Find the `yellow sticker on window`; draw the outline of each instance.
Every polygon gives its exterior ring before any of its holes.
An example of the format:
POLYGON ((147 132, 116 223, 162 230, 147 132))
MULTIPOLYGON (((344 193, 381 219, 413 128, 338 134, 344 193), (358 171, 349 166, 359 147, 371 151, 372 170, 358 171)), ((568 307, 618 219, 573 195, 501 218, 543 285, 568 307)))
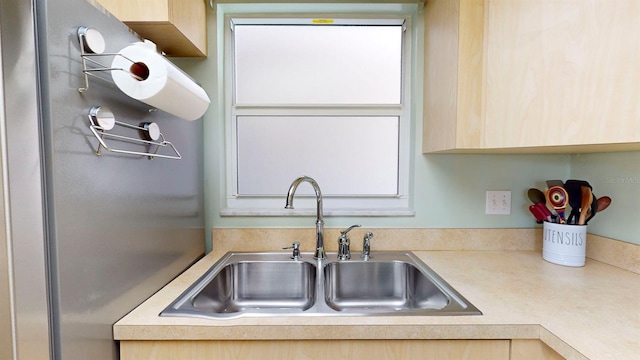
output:
POLYGON ((315 24, 333 24, 334 22, 334 20, 332 19, 312 19, 312 23, 315 24))

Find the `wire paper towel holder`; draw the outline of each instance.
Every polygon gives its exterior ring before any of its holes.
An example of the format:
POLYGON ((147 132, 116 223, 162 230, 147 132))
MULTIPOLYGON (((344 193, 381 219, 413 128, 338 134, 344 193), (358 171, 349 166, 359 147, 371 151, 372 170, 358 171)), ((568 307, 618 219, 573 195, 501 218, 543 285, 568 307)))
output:
POLYGON ((98 31, 87 27, 82 26, 78 28, 77 33, 80 45, 80 54, 81 56, 84 80, 84 87, 77 88, 79 92, 86 92, 89 88, 89 76, 108 82, 109 80, 95 74, 101 72, 122 71, 127 73, 139 80, 143 79, 127 70, 120 68, 112 68, 101 63, 93 58, 109 56, 119 56, 134 64, 136 62, 119 53, 104 53, 104 40, 98 31), (87 63, 92 63, 98 67, 93 68, 89 68, 87 63))
POLYGON ((115 53, 104 53, 105 41, 101 34, 97 30, 82 26, 76 30, 78 36, 84 86, 77 89, 81 94, 89 89, 89 77, 94 77, 117 86, 124 94, 151 107, 152 112, 156 108, 182 119, 190 121, 200 119, 207 110, 211 102, 205 90, 191 77, 165 57, 164 53, 160 53, 154 43, 148 40, 135 42, 115 53), (107 56, 113 57, 109 67, 94 58, 107 56), (110 73, 111 80, 108 75, 97 75, 106 72, 110 73))
POLYGON ((90 109, 88 117, 90 123, 89 128, 99 143, 96 152, 98 156, 102 155, 102 149, 116 153, 141 156, 146 156, 150 159, 158 158, 181 159, 181 155, 172 143, 166 140, 156 124, 147 122, 139 126, 133 125, 115 120, 115 116, 107 107, 101 106, 95 106, 90 109), (117 149, 108 145, 105 141, 106 137, 120 141, 148 146, 147 152, 117 149), (143 138, 135 138, 108 132, 117 126, 137 130, 143 138), (174 154, 170 155, 160 154, 159 151, 163 148, 168 148, 172 150, 174 154))

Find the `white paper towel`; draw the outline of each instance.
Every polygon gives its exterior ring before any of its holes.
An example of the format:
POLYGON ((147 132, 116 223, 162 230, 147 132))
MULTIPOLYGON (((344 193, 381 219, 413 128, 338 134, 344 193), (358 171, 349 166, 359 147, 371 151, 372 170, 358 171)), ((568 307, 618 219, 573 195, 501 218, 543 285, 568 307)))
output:
POLYGON ((196 120, 202 116, 210 104, 210 100, 205 91, 173 64, 155 51, 155 45, 138 42, 126 47, 119 51, 120 56, 115 56, 111 66, 115 69, 123 69, 127 71, 112 70, 111 75, 118 88, 129 96, 142 102, 186 120, 196 120), (148 76, 143 80, 139 80, 133 77, 129 72, 139 75, 143 73, 135 69, 144 69, 145 65, 148 70, 148 76))

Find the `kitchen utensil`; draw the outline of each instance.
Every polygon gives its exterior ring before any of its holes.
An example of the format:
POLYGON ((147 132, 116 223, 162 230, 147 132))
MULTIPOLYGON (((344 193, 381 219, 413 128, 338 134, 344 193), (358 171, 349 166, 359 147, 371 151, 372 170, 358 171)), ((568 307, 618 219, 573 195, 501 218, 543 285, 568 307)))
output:
MULTIPOLYGON (((585 221, 585 225, 586 224, 595 216, 596 212, 600 212, 603 211, 608 208, 611 203, 612 199, 608 196, 604 196, 599 198, 595 201, 597 210, 591 212, 588 217, 585 221)), ((593 210, 593 205, 592 208, 593 210)))
POLYGON ((530 205, 529 207, 529 211, 533 214, 536 219, 537 224, 541 224, 546 218, 545 214, 542 211, 538 206, 535 206, 540 203, 536 203, 538 204, 530 205))
POLYGON ((554 186, 559 186, 563 187, 564 186, 564 182, 561 180, 546 180, 547 187, 550 188, 554 186))
POLYGON ((581 186, 581 199, 580 214, 578 222, 578 225, 584 225, 586 221, 587 214, 590 208, 593 201, 593 197, 592 192, 590 186, 581 186))
POLYGON ((540 202, 539 202, 531 206, 535 207, 535 213, 541 215, 543 221, 547 221, 549 222, 553 221, 553 215, 551 212, 544 203, 540 202))
POLYGON ((534 188, 530 188, 527 192, 528 197, 531 201, 534 204, 541 203, 545 204, 546 203, 546 199, 545 195, 541 190, 534 188))
POLYGON ((544 214, 546 221, 551 222, 553 221, 553 215, 551 212, 544 203, 540 202, 534 205, 541 210, 540 211, 544 214))
POLYGON ((571 208, 571 212, 567 219, 567 224, 575 224, 580 213, 581 206, 583 202, 582 191, 581 187, 586 186, 590 189, 592 189, 591 185, 587 181, 581 180, 576 180, 570 179, 565 182, 563 187, 567 192, 569 196, 569 205, 571 208))
POLYGON ((561 186, 551 186, 546 193, 546 199, 548 204, 555 210, 558 215, 559 222, 562 224, 566 223, 564 216, 564 212, 569 200, 569 196, 566 190, 561 186))
POLYGON ((591 206, 588 210, 587 216, 587 220, 584 221, 586 225, 588 219, 589 219, 594 216, 598 210, 597 198, 593 192, 592 193, 592 202, 591 206))
POLYGON ((608 196, 604 196, 602 197, 597 199, 597 211, 599 212, 603 211, 608 208, 611 203, 612 199, 608 196))
POLYGON ((553 215, 546 205, 546 198, 545 194, 541 190, 534 188, 530 188, 527 193, 529 198, 533 203, 529 208, 532 213, 536 218, 537 222, 540 223, 545 220, 548 221, 552 221, 553 215))

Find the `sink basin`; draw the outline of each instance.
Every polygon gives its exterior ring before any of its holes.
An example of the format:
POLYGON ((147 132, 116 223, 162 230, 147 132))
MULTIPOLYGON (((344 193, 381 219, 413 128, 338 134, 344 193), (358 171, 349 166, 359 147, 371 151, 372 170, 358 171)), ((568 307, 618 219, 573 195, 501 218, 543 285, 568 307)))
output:
POLYGON ((413 316, 480 315, 480 311, 458 293, 432 270, 410 252, 374 252, 372 259, 339 261, 335 253, 327 253, 327 260, 312 260, 312 254, 302 253, 303 260, 291 260, 288 253, 228 253, 165 309, 160 315, 212 318, 231 318, 243 316, 413 316))
POLYGON ((434 282, 432 278, 428 277, 412 264, 404 261, 351 261, 329 263, 324 269, 325 278, 325 299, 328 306, 337 311, 366 310, 398 311, 403 310, 439 310, 444 308, 451 302, 449 298, 434 282))
POLYGON ((331 261, 324 268, 324 300, 328 307, 344 315, 415 315, 420 316, 443 315, 481 315, 480 311, 462 296, 416 256, 409 252, 376 252, 370 260, 331 261))
POLYGON ((244 314, 267 314, 301 312, 314 306, 316 291, 316 265, 308 262, 291 260, 281 254, 266 254, 256 255, 244 254, 229 257, 218 266, 213 267, 168 308, 161 315, 184 314, 207 317, 210 315, 223 317, 244 314))
POLYGON ((192 302, 193 307, 201 310, 222 313, 263 309, 289 309, 306 310, 313 305, 315 292, 315 266, 305 262, 287 262, 243 261, 227 265, 199 292, 193 297, 192 302))

